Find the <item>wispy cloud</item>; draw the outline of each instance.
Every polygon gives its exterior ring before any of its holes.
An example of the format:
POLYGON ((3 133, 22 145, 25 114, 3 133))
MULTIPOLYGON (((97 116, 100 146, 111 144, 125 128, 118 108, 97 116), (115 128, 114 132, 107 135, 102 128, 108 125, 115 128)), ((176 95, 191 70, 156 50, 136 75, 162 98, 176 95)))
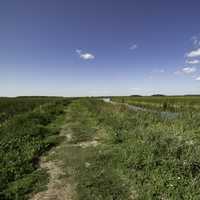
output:
POLYGON ((189 64, 199 64, 200 62, 200 60, 186 60, 186 63, 189 64))
POLYGON ((192 75, 198 70, 194 67, 185 67, 181 69, 174 72, 175 75, 182 75, 180 74, 188 75, 192 75))
POLYGON ((136 50, 138 47, 138 45, 136 44, 132 44, 134 45, 131 45, 129 49, 132 50, 136 50))
POLYGON ((195 57, 199 57, 200 55, 200 48, 197 49, 192 51, 186 54, 187 57, 191 58, 195 57))
POLYGON ((200 46, 200 34, 197 35, 192 37, 191 39, 193 43, 193 45, 197 47, 198 46, 200 46))
POLYGON ((197 36, 193 36, 191 39, 194 45, 197 45, 198 43, 198 37, 197 36))
POLYGON ((76 48, 76 53, 80 55, 82 51, 83 50, 77 49, 76 48))
POLYGON ((181 75, 182 74, 181 70, 178 70, 173 73, 175 75, 181 75))
MULTIPOLYGON (((198 71, 196 67, 200 62, 200 60, 198 58, 200 55, 200 46, 199 48, 200 40, 200 35, 191 37, 192 45, 193 50, 185 54, 185 63, 188 65, 174 72, 175 75, 185 75, 189 76, 194 79, 198 79, 197 76, 197 71, 198 71)), ((199 78, 200 80, 200 77, 199 78)))
POLYGON ((196 79, 194 80, 200 81, 200 76, 196 77, 196 79))
POLYGON ((181 71, 182 73, 188 75, 192 74, 196 72, 196 68, 194 67, 184 67, 186 68, 182 68, 181 71))
POLYGON ((87 52, 85 53, 81 51, 83 50, 77 49, 76 52, 79 56, 81 59, 86 60, 91 60, 95 59, 95 56, 92 54, 87 52))

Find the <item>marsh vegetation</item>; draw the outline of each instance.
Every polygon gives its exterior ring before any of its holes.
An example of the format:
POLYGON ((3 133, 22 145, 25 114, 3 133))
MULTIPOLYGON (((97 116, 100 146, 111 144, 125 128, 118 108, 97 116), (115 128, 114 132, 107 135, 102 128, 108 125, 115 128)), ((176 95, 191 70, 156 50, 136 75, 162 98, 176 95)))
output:
POLYGON ((89 200, 130 200, 135 199, 139 200, 148 199, 200 199, 200 193, 200 116, 198 112, 199 97, 150 97, 118 97, 111 100, 118 102, 123 102, 147 107, 152 109, 181 112, 176 118, 164 118, 157 112, 150 112, 143 110, 134 110, 123 104, 113 104, 95 98, 63 99, 39 104, 31 110, 9 117, 0 128, 1 141, 0 139, 1 166, 0 177, 0 195, 1 199, 27 199, 34 193, 44 189, 48 181, 45 170, 38 167, 37 161, 41 156, 45 156, 53 162, 61 161, 62 175, 64 187, 71 184, 73 190, 70 194, 70 199, 89 200), (50 149, 58 146, 53 154, 44 153, 50 149), (163 106, 166 100, 167 107, 163 106))

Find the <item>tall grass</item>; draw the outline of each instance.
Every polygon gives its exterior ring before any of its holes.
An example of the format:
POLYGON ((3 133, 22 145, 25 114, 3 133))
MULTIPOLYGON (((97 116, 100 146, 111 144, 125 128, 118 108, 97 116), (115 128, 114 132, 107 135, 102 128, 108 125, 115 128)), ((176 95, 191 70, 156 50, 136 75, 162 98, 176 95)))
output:
POLYGON ((86 161, 91 164, 86 167, 84 162, 79 168, 77 180, 78 184, 77 192, 79 193, 79 199, 95 200, 124 199, 189 199, 200 199, 200 191, 199 187, 200 183, 200 132, 199 115, 196 113, 186 113, 173 120, 161 118, 158 114, 136 111, 130 111, 124 106, 114 105, 103 103, 99 101, 91 101, 86 103, 82 102, 82 106, 93 112, 94 120, 98 122, 98 127, 102 127, 106 135, 106 140, 101 140, 101 145, 95 148, 86 161))

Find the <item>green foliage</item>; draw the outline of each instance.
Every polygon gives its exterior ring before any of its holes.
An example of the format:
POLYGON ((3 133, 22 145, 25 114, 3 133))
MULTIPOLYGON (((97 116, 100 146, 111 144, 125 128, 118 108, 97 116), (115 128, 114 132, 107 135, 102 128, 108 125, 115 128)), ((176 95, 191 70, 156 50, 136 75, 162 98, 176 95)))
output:
MULTIPOLYGON (((78 184, 77 189, 79 199, 95 200, 108 199, 136 199, 140 200, 149 199, 200 199, 200 191, 199 187, 200 183, 200 134, 199 114, 194 112, 190 113, 185 112, 180 116, 173 120, 163 118, 156 113, 129 110, 123 106, 104 103, 100 101, 90 100, 91 103, 81 101, 82 109, 90 110, 90 115, 84 115, 85 118, 93 116, 93 120, 96 120, 97 126, 103 128, 104 132, 107 136, 107 141, 102 139, 102 144, 94 149, 89 149, 91 156, 84 161, 78 168, 77 179, 78 184)), ((73 116, 73 120, 80 120, 73 116)))
POLYGON ((148 97, 113 97, 112 100, 115 101, 122 103, 128 103, 128 104, 154 110, 163 111, 180 112, 187 111, 191 112, 192 111, 198 111, 200 108, 200 97, 198 96, 151 96, 148 97))
POLYGON ((91 105, 92 105, 90 101, 84 100, 86 101, 81 100, 83 101, 76 101, 71 104, 69 109, 71 121, 70 128, 73 131, 72 142, 78 143, 77 142, 87 141, 90 140, 94 137, 97 130, 97 124, 96 120, 93 115, 93 114, 90 110, 91 105))
POLYGON ((37 107, 38 106, 48 102, 50 101, 45 98, 41 99, 30 98, 26 99, 22 98, 0 98, 0 123, 1 123, 14 116, 14 115, 30 111, 37 107))
MULTIPOLYGON (((135 105, 140 105, 158 110, 175 111, 181 110, 182 114, 172 120, 163 117, 159 114, 154 112, 137 111, 131 110, 126 106, 115 104, 105 103, 99 100, 87 98, 82 98, 74 100, 67 109, 68 116, 67 121, 67 131, 72 134, 72 143, 98 141, 98 146, 87 146, 81 149, 81 145, 66 145, 66 149, 62 149, 62 156, 67 164, 73 168, 72 173, 75 177, 77 184, 78 199, 85 200, 114 200, 134 199, 138 200, 161 199, 200 199, 200 191, 200 116, 196 110, 198 110, 198 97, 186 97, 185 100, 180 97, 152 97, 148 99, 141 97, 123 97, 123 102, 135 105), (193 112, 186 112, 190 107, 193 112), (196 102, 193 106, 191 102, 196 102)), ((11 117, 7 122, 2 124, 0 128, 0 199, 10 200, 13 199, 26 199, 29 192, 41 190, 46 180, 46 173, 38 170, 38 159, 41 154, 53 146, 60 142, 61 138, 56 135, 59 131, 59 127, 51 124, 56 120, 60 120, 57 116, 63 115, 64 109, 63 105, 67 106, 67 101, 58 101, 58 103, 47 103, 40 106, 36 106, 32 111, 11 117)), ((115 99, 121 101, 121 100, 120 97, 115 99)))
POLYGON ((28 197, 28 195, 24 195, 33 191, 33 187, 35 192, 38 192, 46 188, 45 187, 45 186, 48 182, 48 174, 43 170, 37 170, 32 173, 27 175, 23 178, 17 180, 9 184, 7 188, 4 192, 4 196, 1 198, 8 199, 21 199, 19 200, 27 199, 28 197))
POLYGON ((111 158, 112 154, 106 152, 103 154, 96 152, 95 156, 96 157, 87 161, 91 164, 88 166, 82 166, 82 167, 79 171, 78 177, 80 177, 76 180, 78 181, 77 190, 79 194, 79 199, 82 200, 109 200, 113 199, 117 200, 126 199, 128 200, 130 195, 129 189, 127 184, 122 180, 120 176, 119 171, 114 169, 114 163, 112 163, 112 159, 111 158))
POLYGON ((52 128, 48 125, 54 121, 55 121, 58 116, 63 113, 63 106, 61 101, 58 103, 48 103, 33 110, 33 111, 18 115, 14 116, 0 127, 0 185, 0 198, 5 200, 10 199, 24 199, 27 193, 38 189, 41 175, 41 173, 36 173, 35 171, 38 166, 38 159, 40 155, 54 145, 58 143, 59 140, 55 136, 58 132, 58 130, 52 128))

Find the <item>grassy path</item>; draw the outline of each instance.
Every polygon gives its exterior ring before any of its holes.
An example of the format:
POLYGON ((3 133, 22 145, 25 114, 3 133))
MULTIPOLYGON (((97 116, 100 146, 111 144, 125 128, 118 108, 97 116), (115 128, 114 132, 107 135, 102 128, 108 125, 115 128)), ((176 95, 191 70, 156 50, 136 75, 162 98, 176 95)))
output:
POLYGON ((56 125, 61 127, 59 136, 62 140, 62 142, 54 148, 48 152, 48 154, 42 157, 40 161, 40 168, 45 169, 49 175, 49 181, 47 186, 47 190, 38 193, 32 196, 31 200, 74 200, 78 199, 76 192, 77 181, 76 180, 78 171, 83 163, 86 167, 90 164, 86 162, 91 153, 91 149, 98 147, 99 142, 96 137, 96 134, 91 137, 89 136, 89 132, 93 132, 93 128, 92 124, 88 124, 88 134, 82 134, 78 131, 83 131, 84 127, 80 125, 87 125, 87 123, 84 124, 81 120, 88 120, 89 114, 83 107, 79 108, 76 104, 73 108, 73 103, 70 107, 65 110, 65 115, 60 119, 58 121, 56 125), (75 121, 73 117, 77 118, 75 121))
MULTIPOLYGON (((97 102, 80 100, 74 102, 67 108, 65 117, 60 124, 61 128, 60 135, 62 142, 55 148, 50 151, 46 156, 42 158, 40 166, 46 169, 50 176, 47 190, 36 194, 31 200, 81 200, 121 200, 125 199, 130 200, 132 199, 127 183, 127 179, 124 175, 121 166, 114 160, 117 159, 119 150, 118 145, 112 144, 122 139, 119 135, 115 135, 115 130, 110 126, 114 122, 109 120, 110 118, 105 119, 113 108, 112 104, 103 103, 103 107, 101 107, 101 103, 97 102), (109 110, 101 110, 102 108, 108 109, 109 110), (97 113, 99 108, 101 113, 97 113), (105 124, 107 120, 108 119, 108 124, 105 124), (103 121, 101 122, 101 116, 103 121)), ((118 127, 120 121, 116 121, 114 124, 118 127)))
POLYGON ((198 116, 186 116, 183 118, 172 120, 165 119, 154 113, 132 111, 124 105, 120 106, 93 100, 82 99, 75 101, 69 105, 66 111, 65 117, 62 122, 60 135, 62 142, 45 157, 43 164, 48 170, 50 177, 47 191, 37 194, 33 200, 39 199, 70 200, 138 200, 161 199, 199 199, 200 195, 199 188, 200 167, 199 154, 200 150, 199 135, 199 125, 191 122, 198 116))
POLYGON ((67 131, 68 131, 66 122, 67 120, 68 114, 67 116, 67 111, 66 109, 65 115, 60 118, 56 123, 56 126, 61 127, 60 129, 60 133, 59 135, 62 141, 61 143, 52 149, 45 155, 40 159, 40 168, 46 170, 49 176, 49 181, 47 187, 47 189, 36 194, 31 197, 31 200, 72 200, 74 195, 74 189, 71 183, 71 181, 70 177, 66 177, 66 173, 63 169, 63 156, 62 159, 59 155, 61 151, 62 148, 66 146, 68 140, 67 135, 67 131))

